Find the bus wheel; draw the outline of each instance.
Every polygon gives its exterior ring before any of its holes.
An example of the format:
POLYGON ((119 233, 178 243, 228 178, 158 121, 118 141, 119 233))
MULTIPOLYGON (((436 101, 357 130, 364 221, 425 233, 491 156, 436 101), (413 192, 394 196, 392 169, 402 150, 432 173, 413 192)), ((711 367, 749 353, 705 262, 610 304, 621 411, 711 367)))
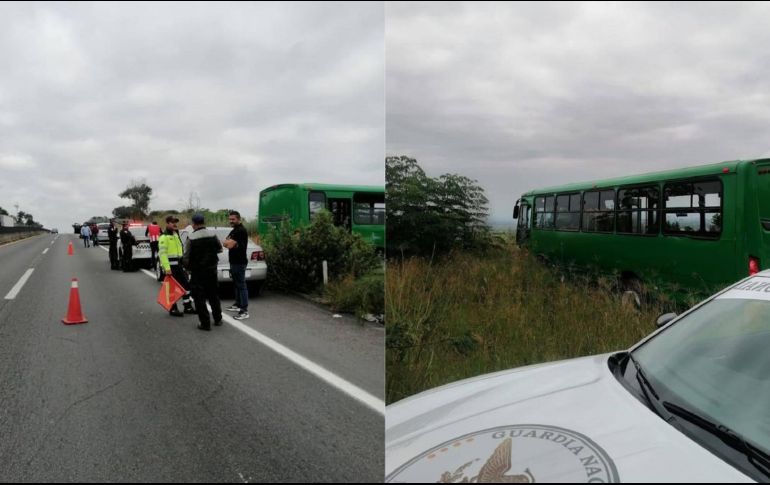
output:
POLYGON ((622 277, 620 284, 621 290, 623 291, 622 302, 624 305, 629 304, 633 305, 637 309, 641 309, 643 301, 643 286, 641 281, 635 276, 630 275, 622 277))
POLYGON ((622 297, 622 301, 623 305, 633 305, 637 309, 641 309, 641 299, 640 295, 636 292, 631 290, 628 290, 623 293, 622 297))

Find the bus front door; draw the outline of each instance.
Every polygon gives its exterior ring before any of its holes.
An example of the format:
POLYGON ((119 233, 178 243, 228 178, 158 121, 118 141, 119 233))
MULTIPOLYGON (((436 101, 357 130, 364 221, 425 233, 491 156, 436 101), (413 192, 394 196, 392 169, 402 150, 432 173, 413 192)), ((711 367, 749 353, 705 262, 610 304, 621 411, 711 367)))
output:
POLYGON ((531 208, 526 200, 521 200, 518 213, 518 222, 516 232, 516 241, 519 246, 525 245, 529 238, 531 227, 531 208))
POLYGON ((352 223, 351 219, 352 213, 352 208, 351 199, 334 199, 330 198, 328 201, 328 210, 332 213, 334 224, 346 228, 346 230, 351 231, 352 229, 352 223))

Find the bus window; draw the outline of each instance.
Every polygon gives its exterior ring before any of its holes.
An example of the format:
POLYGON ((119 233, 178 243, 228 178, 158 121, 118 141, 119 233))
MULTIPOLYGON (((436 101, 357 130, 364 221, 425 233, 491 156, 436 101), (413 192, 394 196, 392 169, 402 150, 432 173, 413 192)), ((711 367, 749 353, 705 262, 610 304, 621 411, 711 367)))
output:
POLYGON ((659 202, 659 191, 657 187, 638 187, 640 188, 619 189, 618 194, 617 233, 656 235, 659 230, 659 218, 658 214, 659 202))
POLYGON ((546 197, 535 197, 535 227, 538 229, 549 229, 553 228, 553 209, 554 203, 553 196, 546 197))
POLYGON ((583 202, 583 231, 588 232, 613 232, 614 228, 615 190, 597 191, 585 192, 583 202))
POLYGON ((384 193, 380 194, 354 194, 354 200, 353 219, 355 224, 360 225, 385 225, 385 210, 384 193))
POLYGON ((318 212, 326 207, 326 195, 322 192, 309 192, 309 214, 311 220, 318 212))
POLYGON ((536 213, 535 224, 535 228, 542 229, 553 229, 554 213, 554 196, 544 196, 535 198, 535 209, 536 213))
POLYGON ((580 218, 580 194, 565 194, 556 196, 556 210, 555 229, 560 230, 575 231, 579 230, 580 218))
POLYGON ((683 182, 669 183, 664 186, 664 192, 665 196, 664 207, 665 218, 663 222, 663 233, 670 235, 688 235, 712 238, 718 238, 722 229, 722 186, 720 181, 709 181, 707 182, 683 182))

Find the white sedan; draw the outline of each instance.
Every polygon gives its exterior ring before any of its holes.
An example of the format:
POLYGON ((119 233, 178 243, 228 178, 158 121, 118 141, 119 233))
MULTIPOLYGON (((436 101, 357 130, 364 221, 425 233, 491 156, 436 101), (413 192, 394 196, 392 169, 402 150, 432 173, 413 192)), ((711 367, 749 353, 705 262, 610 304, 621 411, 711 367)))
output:
POLYGON ((502 482, 511 483, 548 482, 768 482, 770 476, 770 271, 765 271, 727 288, 680 316, 663 315, 658 323, 663 327, 627 351, 515 369, 466 380, 428 391, 389 406, 386 415, 386 473, 388 482, 502 482))
MULTIPOLYGON (((247 249, 247 258, 249 259, 246 270, 246 281, 249 286, 249 295, 259 295, 263 285, 267 277, 267 264, 265 258, 265 254, 262 248, 249 239, 247 249)), ((232 283, 232 279, 230 275, 229 252, 226 248, 223 248, 223 252, 219 254, 219 261, 217 269, 218 279, 219 283, 232 283)), ((224 227, 208 227, 209 231, 213 232, 223 242, 232 229, 224 227)), ((183 246, 186 242, 188 237, 194 231, 191 225, 179 231, 183 246)), ((162 269, 159 264, 156 269, 156 275, 160 282, 165 276, 162 269)))

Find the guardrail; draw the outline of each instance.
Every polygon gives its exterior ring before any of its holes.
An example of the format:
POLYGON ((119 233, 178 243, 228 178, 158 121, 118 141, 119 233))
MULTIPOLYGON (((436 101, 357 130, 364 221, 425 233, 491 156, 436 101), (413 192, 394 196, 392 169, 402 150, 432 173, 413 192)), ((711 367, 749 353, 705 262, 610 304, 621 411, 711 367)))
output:
POLYGON ((10 234, 25 233, 48 232, 45 230, 40 228, 28 227, 24 226, 4 227, 0 226, 0 234, 10 234))

